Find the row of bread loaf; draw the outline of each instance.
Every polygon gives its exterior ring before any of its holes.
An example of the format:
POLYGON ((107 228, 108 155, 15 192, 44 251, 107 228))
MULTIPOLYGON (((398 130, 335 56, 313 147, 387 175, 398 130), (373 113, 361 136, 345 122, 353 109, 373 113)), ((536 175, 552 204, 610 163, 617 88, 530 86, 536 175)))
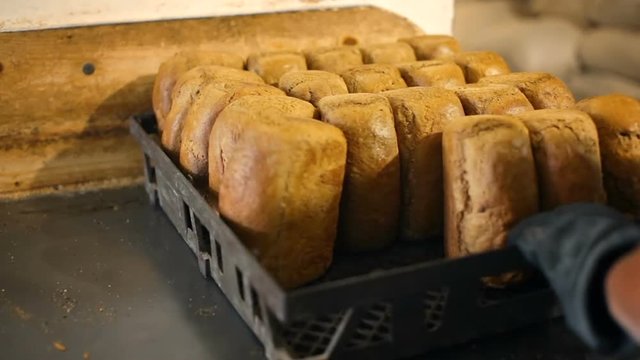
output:
MULTIPOLYGON (((531 111, 535 109, 573 107, 573 98, 562 82, 549 74, 525 73, 485 77, 476 85, 457 86, 450 89, 418 87, 385 91, 379 94, 349 94, 327 90, 327 75, 309 71, 294 71, 281 76, 280 89, 266 85, 254 73, 213 66, 197 69, 179 78, 162 132, 163 145, 178 158, 184 170, 197 177, 208 177, 211 188, 219 194, 219 209, 247 245, 285 287, 297 286, 321 275, 330 263, 337 231, 338 245, 355 251, 382 248, 397 238, 422 239, 442 234, 445 217, 449 256, 458 256, 503 246, 505 232, 516 220, 540 209, 538 191, 545 208, 568 201, 603 201, 597 136, 587 115, 573 111, 531 111), (495 114, 525 114, 518 119, 500 116, 458 118, 464 115, 495 114), (165 141, 167 132, 180 142, 178 148, 165 141), (312 101, 317 107, 284 94, 289 95, 312 101), (442 128, 445 132, 445 146, 441 146, 442 128), (535 131, 535 125, 546 124, 543 128, 535 131)), ((355 83, 376 83, 377 72, 359 77, 355 83)), ((335 84, 344 79, 330 73, 335 84)), ((618 171, 615 188, 620 188, 618 171)))
POLYGON ((280 87, 287 94, 316 104, 320 97, 351 92, 377 92, 410 86, 439 86, 450 87, 463 85, 466 74, 470 81, 476 81, 485 75, 509 73, 508 66, 499 55, 489 52, 457 52, 459 48, 455 39, 448 36, 431 35, 406 39, 402 42, 365 47, 361 49, 351 46, 317 49, 306 52, 306 58, 300 53, 284 52, 256 54, 249 57, 247 64, 255 72, 242 70, 244 58, 233 54, 205 51, 181 52, 161 65, 154 85, 153 102, 159 128, 162 132, 162 143, 168 151, 181 161, 185 170, 195 177, 206 177, 206 138, 219 111, 235 98, 247 95, 282 95, 281 91, 266 85, 260 75, 267 79, 279 79, 280 87), (402 63, 395 65, 382 64, 360 65, 344 71, 341 77, 336 74, 321 70, 295 70, 306 67, 307 61, 313 69, 325 69, 336 68, 336 62, 361 64, 363 58, 373 61, 407 60, 416 56, 393 56, 394 53, 407 53, 407 48, 412 55, 414 48, 418 58, 440 58, 449 60, 430 60, 402 63), (201 105, 213 102, 212 98, 222 99, 213 109, 201 105), (358 54, 357 60, 349 60, 352 53, 358 54), (235 96, 228 95, 233 89, 235 96))
MULTIPOLYGON (((461 52, 457 40, 451 36, 439 35, 426 35, 401 40, 395 43, 381 44, 361 47, 351 46, 343 46, 319 48, 303 52, 291 51, 278 51, 252 54, 245 60, 241 55, 214 51, 186 51, 179 53, 162 64, 158 72, 158 81, 154 84, 153 97, 154 110, 161 126, 170 109, 172 91, 179 77, 195 67, 211 65, 220 66, 241 70, 245 68, 261 76, 265 83, 277 86, 281 78, 285 73, 298 70, 315 70, 341 74, 352 68, 370 64, 398 64, 397 68, 382 66, 382 72, 390 73, 396 83, 392 86, 452 86, 464 84, 465 77, 470 84, 484 76, 508 73, 510 68, 498 54, 491 52, 461 52), (404 79, 397 79, 398 69, 404 79)), ((254 77, 248 81, 257 81, 254 77)))

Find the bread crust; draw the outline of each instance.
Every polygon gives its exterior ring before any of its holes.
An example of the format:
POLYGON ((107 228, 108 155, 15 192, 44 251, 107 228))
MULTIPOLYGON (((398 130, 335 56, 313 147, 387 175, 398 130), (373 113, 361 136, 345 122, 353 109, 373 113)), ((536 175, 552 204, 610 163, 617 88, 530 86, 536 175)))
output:
POLYGON ((177 53, 172 57, 163 62, 160 66, 156 75, 153 87, 152 96, 152 103, 158 126, 161 131, 163 129, 164 119, 170 110, 172 91, 179 77, 186 72, 194 67, 202 65, 215 65, 238 69, 242 69, 244 65, 244 59, 239 55, 231 53, 215 51, 194 50, 192 51, 185 51, 177 53))
POLYGON ((176 83, 172 95, 172 104, 170 110, 165 119, 164 126, 161 136, 161 140, 162 144, 169 154, 178 159, 181 145, 181 135, 185 119, 190 108, 201 89, 209 84, 215 83, 215 86, 221 90, 225 90, 225 86, 234 86, 239 82, 243 82, 263 84, 263 80, 256 74, 252 72, 234 69, 218 66, 198 66, 188 71, 181 76, 176 83))
POLYGON ((426 86, 424 87, 436 86, 448 88, 465 85, 465 80, 464 75, 459 66, 452 62, 437 60, 427 60, 405 63, 401 63, 396 65, 407 86, 426 86))
POLYGON ((453 92, 440 88, 413 87, 380 93, 388 98, 393 109, 401 163, 402 189, 403 201, 401 215, 401 238, 407 240, 423 240, 441 234, 443 227, 442 150, 442 129, 445 124, 464 115, 460 102, 453 92))
POLYGON ((256 73, 262 77, 267 84, 277 86, 280 78, 289 71, 296 71, 307 70, 306 60, 303 54, 295 51, 278 51, 276 52, 271 52, 255 54, 250 55, 247 60, 247 69, 256 73))
POLYGON ((575 100, 572 93, 564 82, 552 74, 541 72, 518 72, 502 75, 490 76, 480 79, 478 83, 483 84, 503 84, 517 87, 527 98, 535 109, 566 109, 573 108, 575 104, 575 100))
POLYGON ((249 95, 241 98, 227 106, 219 114, 209 134, 209 149, 208 153, 209 167, 209 186, 212 191, 219 192, 226 165, 234 153, 237 142, 242 138, 244 131, 259 122, 270 121, 275 118, 289 116, 311 118, 316 115, 316 108, 309 103, 295 98, 282 96, 253 96, 249 95))
POLYGON ((412 47, 406 43, 400 42, 393 43, 377 44, 362 47, 361 50, 363 58, 363 62, 366 64, 392 64, 415 61, 416 58, 412 47))
POLYGON ((584 112, 573 110, 544 109, 524 113, 518 116, 529 131, 539 185, 540 201, 541 210, 550 210, 560 205, 577 202, 594 202, 603 203, 606 199, 603 184, 597 130, 590 117, 584 112))
POLYGON ((310 102, 316 106, 319 100, 327 96, 347 94, 348 90, 344 81, 339 75, 325 71, 315 70, 307 70, 305 71, 292 71, 283 75, 280 79, 279 84, 279 88, 287 93, 287 95, 298 98, 302 100, 310 102))
POLYGON ((275 87, 264 84, 256 84, 240 82, 226 83, 215 82, 201 88, 188 110, 184 121, 184 125, 181 134, 179 162, 183 169, 195 179, 206 179, 208 174, 208 146, 210 133, 218 115, 227 105, 245 96, 285 96, 284 92, 275 87))
POLYGON ((482 78, 490 76, 501 75, 507 74, 511 72, 510 68, 502 56, 495 52, 489 51, 467 51, 455 54, 454 59, 455 63, 462 68, 467 83, 476 83, 482 78))
POLYGON ((640 102, 635 98, 620 94, 603 95, 582 100, 576 104, 576 108, 590 115, 596 126, 598 132, 605 189, 607 193, 609 204, 621 211, 631 214, 636 217, 640 216, 640 102))
POLYGON ((407 87, 398 70, 395 66, 387 64, 369 64, 355 67, 339 74, 344 80, 350 93, 374 93, 407 87))
POLYGON ((322 275, 331 263, 337 226, 340 200, 346 160, 346 141, 340 130, 328 124, 310 119, 290 118, 264 113, 263 117, 270 117, 269 121, 258 121, 245 128, 228 163, 219 194, 219 210, 242 241, 283 288, 292 288, 310 281, 322 275))
POLYGON ((306 51, 305 54, 308 68, 312 70, 321 70, 336 73, 340 73, 349 69, 363 64, 362 55, 359 49, 354 46, 340 46, 336 47, 322 47, 306 51))
POLYGON ((347 140, 347 165, 341 205, 338 241, 338 246, 351 251, 363 251, 383 248, 395 240, 398 233, 398 221, 401 203, 400 172, 399 152, 392 111, 388 100, 383 96, 375 94, 349 94, 326 97, 319 102, 318 107, 322 120, 341 129, 347 140))
POLYGON ((459 257, 502 248, 506 246, 508 230, 520 220, 538 211, 538 193, 535 169, 527 128, 516 118, 510 116, 490 115, 460 117, 446 125, 443 132, 443 148, 445 203, 445 234, 447 257, 459 257))
POLYGON ((499 84, 468 84, 463 86, 451 88, 459 98, 463 106, 466 115, 515 115, 534 110, 528 100, 516 87, 499 84))
POLYGON ((451 36, 445 35, 423 35, 414 37, 401 39, 398 41, 408 43, 413 48, 418 60, 447 59, 451 58, 460 51, 460 45, 457 39, 451 36))

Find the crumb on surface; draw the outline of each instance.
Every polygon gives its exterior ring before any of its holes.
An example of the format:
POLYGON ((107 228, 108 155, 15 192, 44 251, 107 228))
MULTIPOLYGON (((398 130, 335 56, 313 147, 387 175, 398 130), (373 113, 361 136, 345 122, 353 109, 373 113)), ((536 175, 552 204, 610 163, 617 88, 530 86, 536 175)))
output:
POLYGON ((63 352, 67 350, 66 346, 61 342, 57 341, 54 341, 53 343, 53 347, 57 350, 63 352))

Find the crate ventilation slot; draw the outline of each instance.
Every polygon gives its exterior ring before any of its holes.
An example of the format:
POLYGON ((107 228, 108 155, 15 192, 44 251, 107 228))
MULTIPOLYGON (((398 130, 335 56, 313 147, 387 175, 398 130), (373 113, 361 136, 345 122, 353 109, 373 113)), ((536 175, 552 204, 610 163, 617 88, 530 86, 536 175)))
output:
POLYGON ((322 316, 306 321, 296 321, 284 329, 282 334, 287 347, 289 351, 294 358, 303 358, 320 355, 325 353, 338 327, 343 318, 344 312, 322 316))
POLYGON ((437 290, 427 291, 423 300, 425 315, 425 323, 428 331, 435 331, 442 325, 444 313, 448 297, 448 289, 446 288, 437 290))
POLYGON ((354 349, 365 348, 387 342, 392 342, 391 326, 392 308, 392 304, 385 302, 380 302, 373 305, 364 313, 346 346, 349 349, 354 349))

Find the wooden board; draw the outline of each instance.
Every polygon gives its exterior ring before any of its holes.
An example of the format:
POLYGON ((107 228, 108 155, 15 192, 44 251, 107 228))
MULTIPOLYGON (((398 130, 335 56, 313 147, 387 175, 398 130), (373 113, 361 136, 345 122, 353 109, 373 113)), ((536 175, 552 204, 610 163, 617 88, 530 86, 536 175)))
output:
POLYGON ((298 49, 355 42, 361 44, 395 41, 399 37, 421 34, 420 30, 403 18, 377 8, 349 8, 345 9, 169 21, 10 33, 0 33, 0 199, 43 189, 122 178, 138 179, 142 171, 139 152, 128 136, 126 118, 131 114, 151 110, 150 95, 154 74, 162 61, 181 49, 200 48, 237 52, 245 56, 254 51, 285 49, 298 49))

